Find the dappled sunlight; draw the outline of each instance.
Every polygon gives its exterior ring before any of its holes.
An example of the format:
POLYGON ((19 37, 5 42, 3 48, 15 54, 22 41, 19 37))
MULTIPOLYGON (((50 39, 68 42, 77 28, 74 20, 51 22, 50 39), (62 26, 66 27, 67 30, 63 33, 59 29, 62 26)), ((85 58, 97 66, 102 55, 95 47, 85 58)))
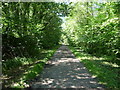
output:
POLYGON ((44 79, 42 84, 45 85, 53 83, 54 79, 51 79, 47 78, 45 79, 44 79), (47 82, 46 83, 46 81, 47 81, 47 82))
POLYGON ((58 50, 54 55, 51 60, 48 61, 46 65, 47 65, 44 69, 44 70, 40 76, 40 77, 37 81, 33 82, 32 87, 33 88, 87 88, 85 89, 94 88, 103 88, 103 86, 98 84, 97 80, 96 82, 96 77, 91 75, 86 68, 81 62, 80 64, 80 60, 75 58, 75 56, 71 53, 66 46, 63 46, 58 49, 58 50))
POLYGON ((28 82, 26 86, 25 81, 26 80, 31 79, 33 78, 40 73, 42 69, 44 64, 48 58, 54 54, 55 50, 55 48, 59 48, 57 47, 56 47, 52 50, 44 50, 42 53, 41 51, 42 55, 40 54, 41 55, 41 59, 31 58, 27 58, 23 57, 25 58, 16 57, 17 60, 23 63, 23 65, 21 66, 16 65, 19 67, 15 68, 12 68, 14 69, 10 70, 8 75, 7 76, 3 75, 5 76, 2 76, 3 83, 3 87, 12 87, 10 86, 15 87, 20 87, 21 89, 21 84, 23 89, 24 85, 26 87, 28 87, 28 82), (46 54, 43 54, 44 53, 46 54))
MULTIPOLYGON (((89 90, 91 88, 105 88, 99 84, 96 79, 99 79, 102 84, 104 84, 110 88, 115 89, 119 88, 117 84, 118 84, 119 77, 118 72, 119 74, 120 56, 120 50, 119 21, 119 7, 120 5, 119 0, 112 0, 116 2, 112 2, 111 0, 94 0, 91 2, 92 0, 50 0, 50 2, 45 2, 44 0, 41 2, 27 2, 27 0, 23 3, 24 2, 17 2, 18 0, 15 2, 1 2, 2 15, 1 17, 2 23, 0 26, 2 28, 1 37, 2 61, 0 64, 2 67, 2 73, 3 71, 2 78, 2 87, 5 88, 9 87, 16 88, 23 88, 28 87, 28 83, 36 87, 69 88, 84 88, 89 90), (74 48, 73 53, 71 52, 67 46, 70 46, 74 48), (31 81, 35 78, 35 83, 31 81), (57 3, 57 1, 60 2, 62 3, 57 3), (62 45, 59 49, 57 48, 62 45), (57 52, 54 54, 55 50, 57 52), (92 73, 93 75, 89 74, 92 73), (56 1, 52 2, 51 1, 56 1)), ((37 1, 33 0, 31 1, 37 1)))
POLYGON ((87 59, 88 60, 106 60, 106 58, 104 57, 100 57, 92 56, 86 53, 81 52, 77 52, 77 50, 72 52, 76 53, 74 54, 78 56, 77 57, 81 60, 87 59))
POLYGON ((115 63, 111 62, 114 58, 110 56, 104 55, 97 57, 98 56, 94 56, 84 52, 80 52, 78 49, 71 47, 70 47, 72 51, 79 60, 83 63, 84 63, 84 64, 89 71, 93 74, 92 77, 93 78, 98 78, 99 82, 97 83, 110 87, 118 88, 118 84, 119 82, 116 78, 120 77, 118 75, 119 69, 119 65, 118 65, 115 63))
POLYGON ((75 49, 77 50, 73 51, 80 61, 85 60, 90 60, 96 62, 96 63, 99 62, 99 65, 105 65, 110 67, 114 67, 118 68, 120 66, 115 63, 110 62, 109 58, 110 60, 110 57, 103 56, 99 57, 93 56, 89 54, 81 52, 80 51, 79 49, 75 49), (79 51, 79 52, 78 53, 78 51, 79 51))
POLYGON ((86 60, 84 59, 91 60, 105 60, 105 58, 100 57, 102 58, 92 57, 87 56, 85 57, 79 57, 80 60, 86 60))
POLYGON ((108 65, 114 67, 119 67, 117 64, 108 62, 102 62, 103 64, 108 65))

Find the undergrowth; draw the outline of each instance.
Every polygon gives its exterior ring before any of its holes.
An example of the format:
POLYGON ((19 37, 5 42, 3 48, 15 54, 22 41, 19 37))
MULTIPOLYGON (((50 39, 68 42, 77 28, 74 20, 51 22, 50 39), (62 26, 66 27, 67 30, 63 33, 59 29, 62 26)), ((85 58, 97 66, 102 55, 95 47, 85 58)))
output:
POLYGON ((81 62, 85 65, 87 69, 91 72, 93 76, 97 77, 97 78, 99 82, 99 83, 104 85, 108 88, 111 89, 118 90, 120 89, 119 85, 120 85, 118 73, 119 71, 119 66, 117 64, 109 62, 113 59, 113 57, 107 56, 99 57, 93 56, 84 52, 79 48, 73 47, 69 47, 71 50, 80 61, 81 62))
POLYGON ((7 60, 9 61, 4 63, 3 61, 3 69, 4 73, 3 71, 4 76, 8 77, 7 78, 11 77, 15 77, 7 80, 2 80, 4 81, 3 84, 4 86, 5 84, 4 88, 8 87, 13 88, 24 88, 29 87, 29 83, 28 81, 33 79, 41 73, 42 69, 43 69, 46 62, 47 61, 48 61, 57 49, 60 46, 57 46, 48 50, 46 49, 47 50, 42 50, 41 54, 40 52, 39 60, 36 58, 31 58, 21 57, 17 57, 11 60, 7 60), (7 83, 4 82, 8 81, 7 82, 7 83))

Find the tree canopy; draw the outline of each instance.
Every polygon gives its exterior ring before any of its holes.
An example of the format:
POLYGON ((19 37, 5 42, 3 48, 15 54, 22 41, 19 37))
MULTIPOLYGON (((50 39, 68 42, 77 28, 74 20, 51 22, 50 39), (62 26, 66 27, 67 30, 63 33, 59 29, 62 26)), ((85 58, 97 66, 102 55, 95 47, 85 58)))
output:
MULTIPOLYGON (((87 68, 100 78, 106 83, 109 83, 108 87, 115 89, 119 88, 117 84, 118 80, 114 80, 119 77, 115 74, 119 72, 118 68, 120 64, 120 22, 119 18, 120 14, 120 2, 107 2, 103 3, 93 2, 64 2, 60 3, 52 2, 2 2, 1 7, 2 5, 2 18, 1 16, 2 22, 2 54, 3 78, 8 78, 3 80, 3 87, 9 87, 11 85, 16 84, 15 82, 19 83, 18 86, 26 87, 27 80, 31 80, 31 79, 36 77, 41 71, 46 63, 54 53, 57 48, 62 44, 69 45, 70 48, 76 56, 88 58, 93 58, 91 59, 81 59, 81 62, 85 64, 87 68), (100 56, 107 56, 111 58, 109 59, 101 60, 100 56), (108 65, 104 65, 104 60, 108 65), (107 76, 110 74, 114 74, 109 77, 107 76), (105 70, 108 72, 104 75, 105 70), (111 76, 114 78, 109 80, 111 76), (112 80, 115 81, 111 84, 112 80)), ((66 52, 62 54, 67 54, 66 52)), ((63 51, 65 50, 60 50, 63 51)), ((59 50, 58 53, 59 55, 59 50)))
POLYGON ((67 38, 67 42, 65 43, 71 44, 69 45, 81 47, 87 52, 96 55, 94 54, 101 55, 111 55, 116 57, 120 57, 120 37, 119 24, 120 26, 119 19, 119 10, 118 6, 120 6, 120 4, 117 2, 98 3, 96 2, 83 2, 85 3, 80 2, 78 3, 71 3, 70 8, 72 8, 70 11, 69 17, 66 18, 66 23, 64 24, 65 28, 65 30, 62 30, 67 34, 65 34, 67 38))
POLYGON ((3 59, 8 57, 11 58, 17 56, 34 56, 34 52, 38 53, 38 50, 42 48, 50 48, 58 44, 59 40, 61 36, 61 29, 62 19, 59 17, 64 16, 67 14, 67 5, 63 3, 59 3, 51 2, 50 3, 44 2, 34 2, 36 3, 30 2, 8 2, 10 3, 4 2, 6 3, 2 3, 2 12, 3 28, 2 32, 3 42, 3 59), (20 53, 21 52, 23 53, 20 53))

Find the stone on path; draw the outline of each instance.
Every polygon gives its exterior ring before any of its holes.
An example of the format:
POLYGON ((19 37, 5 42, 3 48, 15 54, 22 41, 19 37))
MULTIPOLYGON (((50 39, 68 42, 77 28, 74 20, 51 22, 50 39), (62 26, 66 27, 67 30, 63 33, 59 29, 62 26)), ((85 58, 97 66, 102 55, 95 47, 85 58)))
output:
POLYGON ((52 59, 48 61, 43 71, 40 75, 38 79, 37 77, 37 80, 32 83, 31 87, 34 88, 79 88, 83 89, 81 88, 88 90, 104 90, 103 85, 98 84, 97 80, 93 77, 92 76, 80 61, 81 60, 76 59, 74 55, 72 53, 68 48, 67 46, 61 46, 56 52, 52 58, 52 59))

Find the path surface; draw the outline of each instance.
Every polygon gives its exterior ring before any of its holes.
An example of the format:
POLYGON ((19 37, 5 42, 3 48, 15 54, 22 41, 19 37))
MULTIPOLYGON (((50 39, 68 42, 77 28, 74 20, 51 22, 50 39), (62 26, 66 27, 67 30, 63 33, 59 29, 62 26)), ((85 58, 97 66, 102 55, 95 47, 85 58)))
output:
POLYGON ((61 46, 56 52, 52 58, 46 65, 42 73, 42 75, 41 73, 38 79, 34 82, 33 82, 31 87, 34 88, 85 88, 87 90, 104 90, 103 86, 98 84, 97 80, 93 77, 91 75, 80 61, 81 60, 76 59, 75 57, 70 50, 69 50, 67 46, 61 46))

